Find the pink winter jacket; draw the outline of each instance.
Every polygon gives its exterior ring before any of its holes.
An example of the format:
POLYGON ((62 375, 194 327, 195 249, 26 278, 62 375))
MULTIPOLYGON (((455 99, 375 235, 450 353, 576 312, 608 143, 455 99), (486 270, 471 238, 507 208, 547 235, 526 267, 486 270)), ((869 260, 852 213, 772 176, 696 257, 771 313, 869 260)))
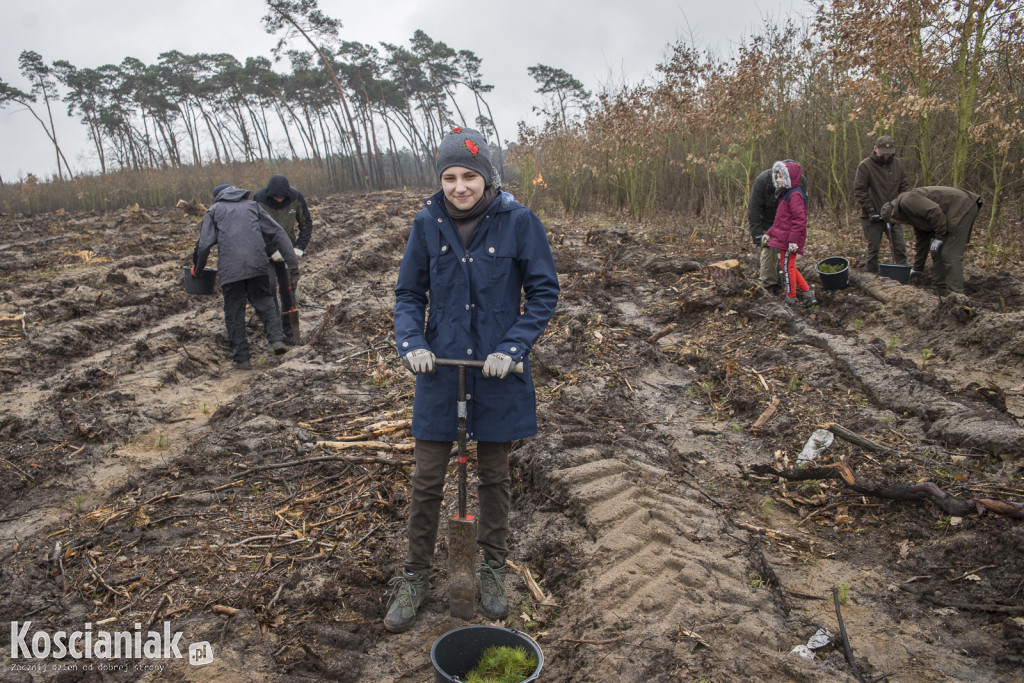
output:
POLYGON ((778 186, 784 192, 777 209, 773 225, 767 232, 769 239, 768 246, 785 251, 791 242, 798 245, 797 253, 802 254, 806 239, 806 194, 801 186, 802 168, 797 162, 777 162, 773 167, 773 173, 778 169, 784 168, 788 173, 789 186, 778 186))

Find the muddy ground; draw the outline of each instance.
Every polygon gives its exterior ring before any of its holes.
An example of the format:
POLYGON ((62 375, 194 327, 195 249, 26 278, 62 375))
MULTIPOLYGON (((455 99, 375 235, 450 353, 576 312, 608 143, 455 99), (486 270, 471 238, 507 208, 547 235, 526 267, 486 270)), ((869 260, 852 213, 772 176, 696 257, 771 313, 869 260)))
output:
MULTIPOLYGON (((1024 651, 1024 532, 1016 505, 1024 501, 1020 467, 1024 446, 1024 282, 1008 274, 968 267, 967 295, 939 301, 924 281, 905 285, 854 270, 846 289, 822 292, 819 307, 794 309, 757 289, 745 227, 707 228, 669 219, 641 225, 610 217, 545 217, 562 284, 560 306, 533 354, 541 433, 515 445, 512 562, 537 579, 535 593, 519 575, 510 575, 511 625, 534 636, 544 650, 544 681, 1020 681, 1024 651), (811 463, 815 479, 794 480, 797 456, 815 429, 832 426, 842 434, 811 463), (809 660, 790 653, 822 628, 834 637, 809 660)), ((1 680, 289 680, 432 681, 429 647, 443 632, 465 623, 448 617, 444 528, 438 546, 431 601, 411 632, 393 636, 381 627, 388 580, 401 566, 408 501, 412 380, 391 346, 392 287, 420 193, 396 191, 310 199, 316 226, 299 285, 303 343, 277 360, 250 311, 253 369, 231 369, 219 297, 186 295, 181 273, 197 233, 198 219, 173 210, 1 217, 0 228, 0 570, 1 680), (193 667, 186 660, 113 660, 107 672, 80 660, 12 660, 8 621, 32 622, 32 631, 161 629, 164 621, 188 643, 211 642, 214 663, 193 667)), ((836 253, 855 257, 860 244, 818 231, 799 265, 815 286, 814 261, 836 253)))

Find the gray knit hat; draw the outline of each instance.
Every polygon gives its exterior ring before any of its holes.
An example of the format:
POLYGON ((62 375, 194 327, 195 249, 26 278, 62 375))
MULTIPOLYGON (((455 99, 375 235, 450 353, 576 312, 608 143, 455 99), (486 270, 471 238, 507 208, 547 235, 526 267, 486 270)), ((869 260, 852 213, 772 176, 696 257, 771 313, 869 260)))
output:
POLYGON ((437 150, 436 163, 439 180, 445 169, 452 166, 461 166, 478 172, 485 180, 487 185, 494 184, 497 175, 491 163, 490 150, 484 135, 477 131, 469 128, 455 127, 444 137, 437 150))

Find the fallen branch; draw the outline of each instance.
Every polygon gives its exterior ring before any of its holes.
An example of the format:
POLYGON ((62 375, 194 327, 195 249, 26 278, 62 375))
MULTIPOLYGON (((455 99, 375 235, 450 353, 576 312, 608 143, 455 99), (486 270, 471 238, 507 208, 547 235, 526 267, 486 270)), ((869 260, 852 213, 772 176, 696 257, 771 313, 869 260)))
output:
POLYGON ((841 613, 838 595, 838 589, 833 586, 832 591, 835 609, 844 650, 845 657, 852 670, 855 677, 863 683, 864 679, 861 675, 853 657, 852 648, 850 644, 841 613))
MULTIPOLYGON (((245 470, 235 475, 232 480, 237 480, 258 472, 270 470, 301 466, 315 463, 328 462, 375 463, 397 466, 414 463, 413 459, 392 459, 370 456, 340 456, 323 456, 261 466, 245 470)), ((317 442, 322 445, 330 442, 317 442)))
POLYGON ((518 575, 522 578, 533 598, 540 606, 554 606, 555 604, 550 597, 546 596, 534 578, 528 566, 525 565, 520 567, 509 561, 507 561, 508 566, 518 575))
POLYGON ((666 336, 674 331, 676 327, 675 324, 670 324, 653 334, 646 338, 646 343, 653 344, 663 337, 666 336))
POLYGON ((807 547, 813 546, 813 541, 788 533, 766 528, 759 527, 754 525, 741 522, 736 522, 737 526, 743 529, 769 537, 779 541, 798 544, 807 547))
POLYGON ((391 450, 402 452, 412 451, 414 447, 414 443, 405 443, 395 444, 379 441, 318 441, 315 445, 330 447, 338 450, 351 449, 368 449, 391 450))
POLYGON ((622 637, 618 637, 602 640, 572 639, 574 638, 559 638, 559 642, 564 642, 576 644, 599 645, 604 645, 613 643, 619 641, 622 637))
POLYGON ((1016 519, 1024 519, 1024 505, 984 499, 959 500, 945 492, 932 482, 908 483, 881 483, 859 477, 843 462, 832 466, 779 470, 767 465, 754 465, 750 470, 757 474, 776 476, 791 481, 803 481, 821 479, 841 479, 854 491, 863 495, 889 500, 920 502, 930 501, 948 515, 962 517, 975 513, 981 515, 1004 516, 1016 519))
POLYGON ((872 452, 888 455, 896 454, 893 450, 869 439, 863 437, 851 431, 836 423, 832 423, 826 428, 836 436, 850 443, 872 452))
POLYGON ((756 431, 762 428, 774 415, 780 404, 780 399, 777 397, 773 397, 769 405, 762 413, 751 427, 751 431, 756 431))

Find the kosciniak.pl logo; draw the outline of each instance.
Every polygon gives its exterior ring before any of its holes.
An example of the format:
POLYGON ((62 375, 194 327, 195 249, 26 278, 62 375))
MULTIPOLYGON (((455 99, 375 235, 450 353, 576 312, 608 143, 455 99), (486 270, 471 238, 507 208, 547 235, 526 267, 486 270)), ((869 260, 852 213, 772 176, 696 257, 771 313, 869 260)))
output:
MULTIPOLYGON (((143 630, 142 625, 136 621, 134 631, 119 631, 93 630, 93 623, 86 623, 83 630, 61 631, 51 634, 40 630, 32 631, 32 622, 11 621, 11 659, 63 659, 67 657, 74 659, 185 659, 179 647, 182 632, 171 632, 170 623, 164 621, 162 631, 143 630)), ((194 665, 208 664, 213 661, 212 647, 206 641, 189 645, 187 659, 194 665)))

